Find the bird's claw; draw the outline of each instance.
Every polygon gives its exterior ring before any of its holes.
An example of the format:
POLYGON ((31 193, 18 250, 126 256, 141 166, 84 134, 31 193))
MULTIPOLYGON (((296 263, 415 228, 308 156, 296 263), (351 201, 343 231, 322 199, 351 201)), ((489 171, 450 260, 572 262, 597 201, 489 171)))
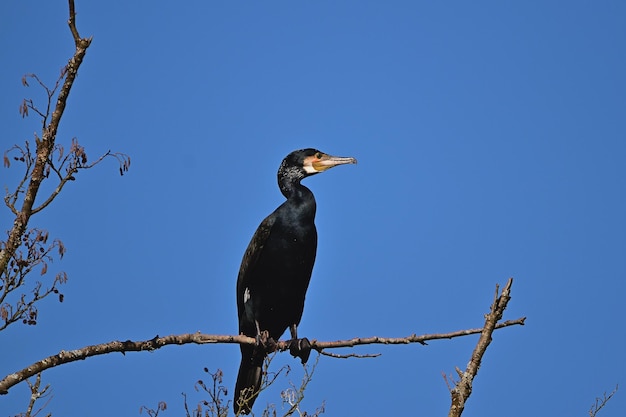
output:
POLYGON ((307 338, 303 338, 299 339, 292 339, 289 343, 289 347, 290 353, 293 357, 297 357, 301 359, 302 364, 306 364, 309 358, 311 351, 311 344, 307 338))
POLYGON ((269 331, 262 331, 255 337, 256 341, 255 349, 259 349, 266 353, 271 353, 277 350, 277 344, 275 340, 269 336, 269 331))

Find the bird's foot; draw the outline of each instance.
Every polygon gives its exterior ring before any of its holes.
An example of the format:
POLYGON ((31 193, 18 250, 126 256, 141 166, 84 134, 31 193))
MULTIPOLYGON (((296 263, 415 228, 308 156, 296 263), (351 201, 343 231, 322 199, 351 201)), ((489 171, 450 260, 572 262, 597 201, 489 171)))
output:
POLYGON ((278 348, 278 344, 277 343, 273 338, 269 337, 266 341, 265 348, 267 354, 275 352, 278 348))
POLYGON ((263 331, 256 335, 256 343, 255 350, 262 350, 266 354, 271 353, 277 350, 277 344, 275 340, 269 336, 269 331, 263 331))
POLYGON ((307 338, 303 338, 299 339, 293 339, 289 341, 289 347, 290 353, 293 357, 297 357, 301 359, 302 364, 306 364, 309 358, 311 351, 311 344, 307 338))

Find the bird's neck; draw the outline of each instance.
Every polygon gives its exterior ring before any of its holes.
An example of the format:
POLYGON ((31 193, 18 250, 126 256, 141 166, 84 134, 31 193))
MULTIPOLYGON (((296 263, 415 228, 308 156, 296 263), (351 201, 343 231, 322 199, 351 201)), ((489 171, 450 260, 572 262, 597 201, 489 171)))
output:
POLYGON ((311 217, 314 218, 316 210, 316 202, 313 193, 306 187, 298 182, 294 182, 285 187, 280 187, 283 194, 287 199, 286 205, 287 204, 295 209, 299 216, 311 217))
POLYGON ((282 181, 279 180, 279 187, 282 194, 288 199, 293 198, 306 197, 307 194, 313 196, 312 192, 300 182, 302 178, 295 177, 293 178, 286 178, 286 180, 282 181))

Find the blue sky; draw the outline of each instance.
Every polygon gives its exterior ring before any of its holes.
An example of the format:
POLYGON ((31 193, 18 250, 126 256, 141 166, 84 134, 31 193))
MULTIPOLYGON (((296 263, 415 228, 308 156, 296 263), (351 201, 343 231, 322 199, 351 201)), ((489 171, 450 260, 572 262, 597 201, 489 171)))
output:
MULTIPOLYGON (((299 334, 324 341, 362 336, 400 336, 480 327, 491 302, 495 284, 516 278, 506 319, 528 316, 527 325, 498 331, 485 357, 464 416, 523 416, 586 415, 595 398, 624 382, 626 243, 626 25, 626 4, 620 1, 466 2, 355 1, 289 2, 77 2, 79 32, 94 39, 76 81, 57 140, 62 144, 77 136, 92 160, 109 149, 132 156, 131 172, 120 178, 114 160, 79 175, 54 204, 31 220, 65 242, 68 254, 50 270, 68 272, 64 303, 43 302, 37 327, 12 326, 1 334, 0 372, 3 376, 56 352, 104 342, 199 331, 220 334, 236 333, 235 281, 243 252, 258 223, 283 201, 274 178, 281 159, 295 148, 314 147, 331 154, 356 157, 360 162, 305 180, 317 197, 318 256, 299 334)), ((193 385, 206 367, 225 371, 224 384, 232 391, 240 354, 234 345, 166 347, 155 352, 108 355, 56 368, 43 375, 55 392, 47 410, 58 416, 136 416, 140 406, 168 402, 166 416, 183 414, 181 391, 198 401, 193 385)), ((470 337, 412 346, 369 346, 353 350, 359 353, 383 353, 378 359, 344 360, 322 357, 303 403, 310 412, 325 401, 327 415, 445 414, 450 398, 441 374, 465 367, 477 338, 470 337)), ((37 87, 23 88, 19 79, 32 72, 51 84, 73 51, 65 1, 53 1, 3 1, 0 7, 2 149, 31 138, 40 125, 34 116, 23 120, 17 110, 23 97, 43 100, 37 87)), ((294 371, 256 402, 280 404, 279 391, 302 377, 298 363, 285 353, 273 365, 291 364, 294 371)), ((17 386, 0 399, 0 415, 14 415, 27 407, 27 386, 17 386)), ((626 400, 621 389, 599 416, 621 416, 626 400)), ((1 185, 12 188, 21 174, 20 166, 0 170, 1 185)), ((13 222, 8 209, 0 217, 5 229, 13 222)))

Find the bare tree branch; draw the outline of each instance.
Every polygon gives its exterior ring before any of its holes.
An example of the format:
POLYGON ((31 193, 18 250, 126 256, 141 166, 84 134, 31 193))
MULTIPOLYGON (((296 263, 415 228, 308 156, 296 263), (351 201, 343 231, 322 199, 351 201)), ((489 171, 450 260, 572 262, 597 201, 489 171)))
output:
POLYGON ((281 397, 284 405, 289 405, 290 407, 283 417, 287 417, 295 414, 299 417, 305 417, 309 416, 313 417, 317 417, 325 411, 325 406, 324 402, 320 407, 318 407, 313 414, 309 414, 309 413, 300 409, 301 403, 304 400, 306 388, 311 381, 315 370, 319 362, 320 355, 318 355, 310 370, 304 364, 304 374, 299 387, 292 383, 290 383, 290 388, 286 389, 281 392, 281 397))
POLYGON ((617 384, 615 388, 609 395, 605 391, 602 398, 596 397, 594 405, 592 405, 589 411, 589 416, 592 417, 596 417, 599 412, 608 402, 616 393, 618 389, 618 385, 617 384))
POLYGON ((375 358, 381 356, 381 354, 380 353, 368 354, 357 354, 353 353, 347 354, 338 354, 330 352, 324 351, 323 351, 318 352, 322 355, 331 357, 336 358, 344 359, 353 358, 375 358))
POLYGON ((47 207, 59 194, 67 182, 75 180, 75 175, 79 170, 92 168, 108 157, 117 158, 121 175, 130 168, 130 159, 127 155, 108 151, 94 162, 89 163, 85 150, 74 137, 66 155, 62 145, 56 143, 57 130, 79 68, 91 42, 91 38, 81 38, 76 27, 74 0, 69 0, 69 25, 75 44, 75 53, 62 70, 53 87, 48 87, 36 74, 27 74, 22 79, 22 84, 28 88, 31 78, 44 89, 47 96, 46 108, 42 110, 36 107, 32 99, 25 99, 20 107, 20 112, 24 118, 31 110, 41 117, 42 129, 41 138, 35 133, 35 150, 31 152, 31 146, 27 140, 23 146, 15 145, 4 153, 4 167, 10 167, 11 159, 24 164, 24 174, 13 193, 6 188, 5 203, 15 217, 6 242, 0 240, 0 331, 12 324, 20 321, 26 324, 33 325, 37 323, 38 310, 36 304, 44 298, 52 294, 59 294, 59 300, 63 302, 63 295, 59 292, 58 285, 68 281, 65 272, 58 273, 48 288, 38 281, 32 287, 30 295, 18 292, 26 285, 26 276, 38 265, 42 265, 41 276, 47 273, 48 263, 53 261, 50 251, 57 249, 61 259, 65 250, 63 243, 57 238, 46 248, 47 231, 36 228, 27 228, 32 216, 47 207), (56 174, 59 183, 46 199, 36 207, 35 200, 40 199, 39 190, 41 184, 52 173, 56 174))
POLYGON ((28 180, 29 173, 31 172, 31 168, 34 163, 34 159, 30 151, 29 142, 26 140, 24 148, 17 145, 15 145, 4 153, 4 166, 8 168, 10 165, 10 161, 8 154, 15 149, 21 155, 12 157, 17 161, 21 161, 26 165, 24 175, 13 193, 9 193, 8 188, 5 186, 6 194, 4 199, 7 206, 16 217, 20 214, 19 210, 15 207, 19 194, 24 192, 24 186, 28 180))
POLYGON ((0 251, 0 273, 6 271, 9 261, 14 255, 21 243, 21 239, 27 228, 28 223, 31 216, 34 203, 42 181, 45 177, 45 169, 55 145, 57 131, 67 103, 70 92, 87 50, 91 42, 91 38, 80 38, 75 22, 74 0, 69 0, 70 15, 68 23, 75 42, 75 52, 62 73, 65 78, 56 100, 56 104, 49 123, 44 126, 41 139, 36 138, 36 156, 29 183, 26 189, 23 204, 16 217, 6 242, 0 251))
POLYGON ((483 356, 492 339, 493 332, 497 327, 498 321, 502 319, 503 314, 510 299, 510 291, 513 280, 511 277, 500 294, 498 285, 497 284, 493 303, 490 311, 485 318, 485 324, 481 332, 481 335, 473 352, 465 372, 461 372, 457 367, 457 372, 460 379, 451 390, 452 403, 449 412, 449 417, 460 417, 464 409, 467 400, 471 394, 473 381, 480 367, 483 356))
MULTIPOLYGON (((13 417, 35 417, 39 415, 48 404, 52 398, 50 387, 50 385, 47 385, 43 388, 41 388, 41 374, 37 374, 34 383, 29 380, 27 380, 31 393, 28 405, 26 411, 13 417), (45 403, 41 407, 36 403, 42 399, 46 399, 45 403), (40 408, 35 409, 36 404, 40 408)), ((49 417, 53 414, 49 413, 45 417, 49 417)))
POLYGON ((167 405, 164 401, 160 401, 157 405, 157 409, 152 409, 145 406, 141 406, 140 409, 139 414, 142 414, 144 410, 145 411, 149 417, 158 417, 160 411, 164 411, 167 409, 167 405))
POLYGON ((231 401, 224 398, 229 394, 227 389, 223 384, 223 372, 219 369, 215 372, 211 372, 206 366, 203 371, 210 376, 210 381, 208 385, 201 379, 197 381, 194 387, 196 392, 203 392, 209 395, 209 399, 201 399, 197 404, 194 410, 190 412, 186 394, 182 393, 184 400, 185 417, 227 417, 230 407, 231 401))
POLYGON ((53 261, 53 252, 56 252, 61 259, 65 252, 65 248, 61 240, 55 239, 48 245, 48 231, 34 228, 25 232, 22 237, 22 249, 18 250, 10 261, 7 269, 1 274, 0 285, 0 331, 19 320, 26 324, 34 326, 37 322, 38 311, 35 304, 53 293, 59 295, 59 301, 63 302, 63 296, 58 287, 67 281, 67 275, 63 272, 57 273, 50 287, 44 289, 40 281, 36 282, 29 296, 22 294, 14 301, 8 300, 11 296, 15 297, 17 290, 25 285, 27 276, 34 272, 34 268, 41 266, 40 275, 45 275, 48 271, 48 263, 53 261))
MULTIPOLYGON (((62 161, 59 167, 57 168, 51 158, 48 162, 48 167, 56 174, 59 179, 59 183, 55 189, 44 202, 37 207, 33 208, 31 214, 35 214, 44 209, 56 198, 68 181, 75 181, 74 175, 81 169, 89 169, 94 167, 108 157, 112 157, 118 160, 120 167, 119 169, 122 176, 129 169, 130 165, 130 157, 122 153, 114 153, 109 150, 98 158, 95 162, 87 163, 87 156, 83 147, 79 145, 77 140, 74 137, 69 153, 62 161), (66 173, 62 175, 61 170, 65 167, 66 173)), ((62 155, 63 150, 60 148, 59 153, 62 155)))
MULTIPOLYGON (((116 352, 124 353, 134 351, 152 351, 167 345, 200 344, 215 343, 256 344, 256 339, 242 335, 215 335, 203 334, 199 332, 161 337, 157 336, 151 339, 142 341, 116 341, 95 345, 87 346, 78 350, 64 351, 39 361, 17 372, 8 375, 0 381, 0 394, 6 394, 11 387, 24 380, 38 373, 56 366, 100 355, 116 352)), ((418 343, 424 345, 427 340, 448 339, 480 333, 485 329, 471 329, 439 334, 429 334, 418 336, 414 334, 403 338, 391 338, 375 337, 325 342, 311 340, 311 348, 321 353, 326 349, 348 347, 371 344, 405 344, 418 343)), ((493 328, 502 328, 514 325, 524 325, 525 318, 500 323, 493 328)), ((281 351, 288 350, 289 346, 288 341, 279 341, 276 348, 281 351)))

